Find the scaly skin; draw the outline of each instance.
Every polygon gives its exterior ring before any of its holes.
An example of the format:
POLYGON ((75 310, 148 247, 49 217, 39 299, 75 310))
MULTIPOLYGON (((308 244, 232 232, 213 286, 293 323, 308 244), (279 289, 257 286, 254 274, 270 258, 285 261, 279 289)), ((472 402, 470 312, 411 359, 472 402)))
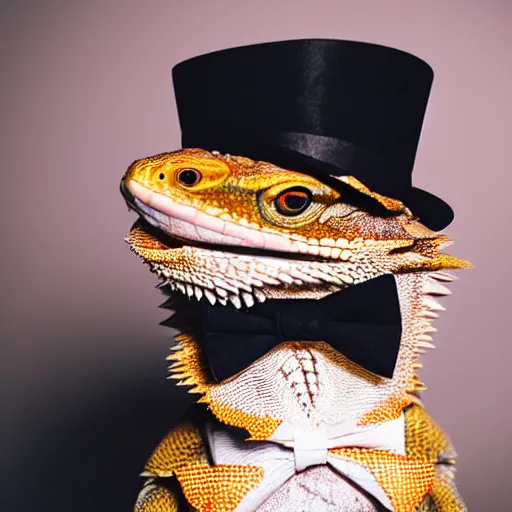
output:
POLYGON ((386 217, 373 215, 351 204, 345 203, 339 193, 311 177, 245 158, 217 155, 201 150, 184 150, 140 160, 131 165, 123 179, 123 188, 133 194, 131 205, 151 224, 163 232, 189 242, 172 249, 142 228, 134 228, 127 239, 134 251, 162 278, 185 293, 223 302, 230 300, 238 307, 242 301, 249 305, 268 296, 295 294, 316 296, 387 273, 400 273, 423 270, 435 271, 443 269, 469 267, 467 262, 438 252, 452 242, 448 237, 432 232, 416 221, 410 212, 398 201, 374 194, 352 177, 342 177, 348 190, 363 195, 390 214, 386 217), (281 191, 298 186, 311 190, 313 203, 303 214, 294 217, 280 216, 272 202, 281 191), (182 186, 176 179, 177 172, 188 168, 199 169, 203 177, 196 186, 182 186), (259 254, 226 254, 230 246, 260 250, 259 254), (275 258, 276 250, 291 257, 275 258), (208 243, 211 248, 197 247, 197 243, 208 243))
MULTIPOLYGON (((403 332, 397 365, 392 379, 377 378, 323 343, 294 342, 281 344, 241 373, 220 383, 212 382, 200 348, 185 323, 171 359, 174 378, 191 387, 223 423, 247 429, 254 441, 278 440, 279 429, 286 425, 308 433, 321 425, 327 429, 346 421, 369 425, 397 418, 408 405, 418 401, 417 392, 425 388, 416 375, 419 354, 432 346, 430 334, 435 330, 430 323, 442 307, 433 298, 450 294, 444 283, 454 279, 442 270, 470 267, 468 262, 439 252, 452 241, 420 224, 400 201, 375 194, 351 176, 336 178, 344 184, 342 193, 313 178, 266 163, 189 148, 133 162, 123 178, 122 188, 128 202, 151 226, 136 225, 127 237, 132 250, 158 275, 165 290, 224 304, 230 302, 237 308, 270 298, 295 297, 317 298, 383 274, 395 274, 403 322, 403 332), (290 215, 282 201, 285 193, 312 199, 302 213, 290 215), (275 377, 278 369, 285 377, 275 377), (307 384, 309 393, 300 391, 307 384)), ((439 469, 436 483, 420 510, 465 510, 446 471, 439 469)), ((440 431, 428 428, 429 436, 420 438, 431 459, 443 468, 453 465, 454 454, 430 451, 441 435, 445 448, 450 445, 440 431)), ((359 491, 350 487, 345 491, 346 502, 337 501, 341 509, 362 501, 359 491)), ((299 488, 310 477, 308 485, 313 490, 319 478, 311 471, 300 474, 299 488)), ((146 490, 138 510, 154 511, 147 507, 153 491, 146 490)), ((360 510, 373 510, 369 501, 360 510)))

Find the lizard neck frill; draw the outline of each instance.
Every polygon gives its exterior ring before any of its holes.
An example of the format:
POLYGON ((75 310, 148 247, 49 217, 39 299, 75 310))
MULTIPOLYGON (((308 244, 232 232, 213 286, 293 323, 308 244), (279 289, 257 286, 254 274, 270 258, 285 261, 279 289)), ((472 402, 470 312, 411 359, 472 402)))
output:
POLYGON ((254 440, 269 439, 280 424, 285 422, 300 430, 309 431, 321 428, 329 429, 349 420, 360 425, 368 425, 396 419, 407 405, 417 400, 417 393, 425 388, 415 373, 420 366, 419 357, 428 348, 432 348, 432 321, 442 308, 435 298, 450 294, 445 284, 453 279, 450 275, 440 272, 416 272, 395 276, 402 319, 402 335, 400 349, 393 378, 389 379, 377 376, 354 363, 325 342, 304 342, 300 340, 280 344, 239 374, 218 384, 212 379, 199 343, 192 334, 181 334, 176 337, 176 345, 171 356, 171 378, 178 380, 178 384, 190 386, 190 392, 201 394, 200 402, 206 402, 219 420, 226 424, 246 429, 254 440))

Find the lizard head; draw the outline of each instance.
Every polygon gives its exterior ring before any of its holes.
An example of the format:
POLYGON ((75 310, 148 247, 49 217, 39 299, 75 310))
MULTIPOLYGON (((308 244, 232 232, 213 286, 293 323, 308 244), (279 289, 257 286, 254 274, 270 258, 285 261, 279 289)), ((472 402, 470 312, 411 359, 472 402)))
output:
MULTIPOLYGON (((204 297, 212 303, 232 304, 237 308, 250 307, 269 298, 320 298, 344 288, 386 274, 394 274, 403 320, 401 347, 393 379, 377 379, 338 353, 335 367, 342 369, 338 389, 345 390, 355 386, 361 391, 339 399, 346 414, 362 413, 360 398, 370 409, 381 402, 400 412, 411 397, 403 393, 416 393, 425 387, 416 374, 418 355, 431 346, 431 322, 441 307, 434 298, 450 293, 443 283, 454 279, 442 270, 470 267, 470 263, 441 252, 451 241, 447 236, 427 229, 400 201, 377 194, 353 177, 327 178, 322 180, 264 162, 197 149, 187 149, 135 161, 122 178, 121 190, 130 208, 135 209, 142 219, 134 225, 127 238, 131 248, 160 278, 163 291, 172 297, 163 306, 174 310, 184 295, 199 300, 204 297)), ((248 413, 254 422, 258 414, 246 408, 259 400, 231 403, 240 393, 230 391, 249 370, 261 384, 261 364, 266 367, 265 358, 237 376, 217 384, 212 383, 207 364, 194 336, 184 334, 177 338, 177 350, 171 357, 172 378, 204 395, 202 399, 214 408, 223 403, 248 413)), ((186 333, 193 332, 200 306, 188 303, 178 309, 182 313, 163 323, 186 333)), ((270 357, 285 357, 294 346, 285 343, 275 348, 270 357)), ((213 410, 222 422, 246 428, 245 423, 232 423, 229 411, 213 410)), ((327 345, 325 357, 332 358, 327 345)))
MULTIPOLYGON (((231 269, 231 285, 226 290, 237 297, 241 289, 237 284, 237 270, 246 275, 246 266, 252 267, 255 285, 242 287, 249 293, 277 287, 295 290, 344 286, 364 281, 381 274, 466 267, 466 262, 440 252, 452 240, 423 226, 400 201, 374 193, 352 176, 339 177, 335 188, 312 177, 267 163, 198 149, 186 149, 134 161, 123 176, 121 189, 129 206, 135 209, 146 223, 134 226, 127 239, 133 249, 165 281, 191 295, 207 290, 218 296, 219 280, 231 269)), ((226 294, 219 292, 221 301, 226 294)))

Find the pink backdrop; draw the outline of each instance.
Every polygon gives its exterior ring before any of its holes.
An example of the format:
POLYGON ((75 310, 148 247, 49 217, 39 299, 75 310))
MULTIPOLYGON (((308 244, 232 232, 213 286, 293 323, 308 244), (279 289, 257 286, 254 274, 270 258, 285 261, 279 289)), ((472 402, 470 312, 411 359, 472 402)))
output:
MULTIPOLYGON (((185 392, 165 380, 165 361, 171 332, 157 325, 164 317, 155 279, 129 251, 122 239, 135 217, 128 214, 118 191, 120 175, 132 160, 181 146, 170 74, 171 67, 185 58, 226 47, 282 39, 312 37, 360 40, 394 46, 424 58, 435 70, 435 79, 415 167, 414 184, 443 196, 455 209, 456 219, 446 232, 458 241, 452 252, 473 262, 477 269, 461 272, 446 303, 448 310, 437 322, 436 350, 426 355, 423 376, 429 386, 424 403, 452 437, 459 454, 458 483, 471 511, 504 510, 512 499, 508 470, 511 459, 509 377, 512 346, 509 342, 511 294, 510 159, 512 68, 512 3, 508 1, 429 2, 393 1, 204 1, 160 2, 14 2, 1 10, 2 96, 0 155, 2 179, 2 353, 0 371, 3 381, 2 426, 12 491, 17 486, 14 476, 34 467, 41 478, 53 468, 52 455, 41 456, 44 444, 68 462, 58 468, 63 479, 68 469, 80 476, 81 461, 102 504, 122 492, 125 476, 137 474, 144 457, 185 406, 185 392), (87 463, 109 466, 117 477, 116 491, 96 487, 95 472, 108 470, 87 468, 87 463), (145 435, 137 426, 145 413, 146 444, 138 447, 136 465, 130 457, 138 438, 145 435), (63 448, 62 442, 75 431, 80 432, 63 448), (109 451, 121 439, 126 445, 109 451)), ((131 487, 125 502, 134 500, 131 487)))

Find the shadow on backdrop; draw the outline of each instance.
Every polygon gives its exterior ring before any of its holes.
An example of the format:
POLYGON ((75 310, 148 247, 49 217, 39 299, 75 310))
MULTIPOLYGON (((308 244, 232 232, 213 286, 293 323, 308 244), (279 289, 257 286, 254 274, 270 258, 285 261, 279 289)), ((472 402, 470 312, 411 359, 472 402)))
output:
POLYGON ((2 493, 2 510, 9 512, 31 511, 46 512, 66 511, 81 512, 101 511, 120 512, 131 510, 144 480, 139 476, 147 459, 157 444, 179 419, 193 399, 164 379, 146 380, 142 385, 132 378, 119 388, 104 390, 102 399, 84 408, 78 400, 75 408, 47 421, 44 427, 37 426, 37 434, 26 443, 22 452, 17 454, 16 462, 2 472, 8 493, 2 493))

